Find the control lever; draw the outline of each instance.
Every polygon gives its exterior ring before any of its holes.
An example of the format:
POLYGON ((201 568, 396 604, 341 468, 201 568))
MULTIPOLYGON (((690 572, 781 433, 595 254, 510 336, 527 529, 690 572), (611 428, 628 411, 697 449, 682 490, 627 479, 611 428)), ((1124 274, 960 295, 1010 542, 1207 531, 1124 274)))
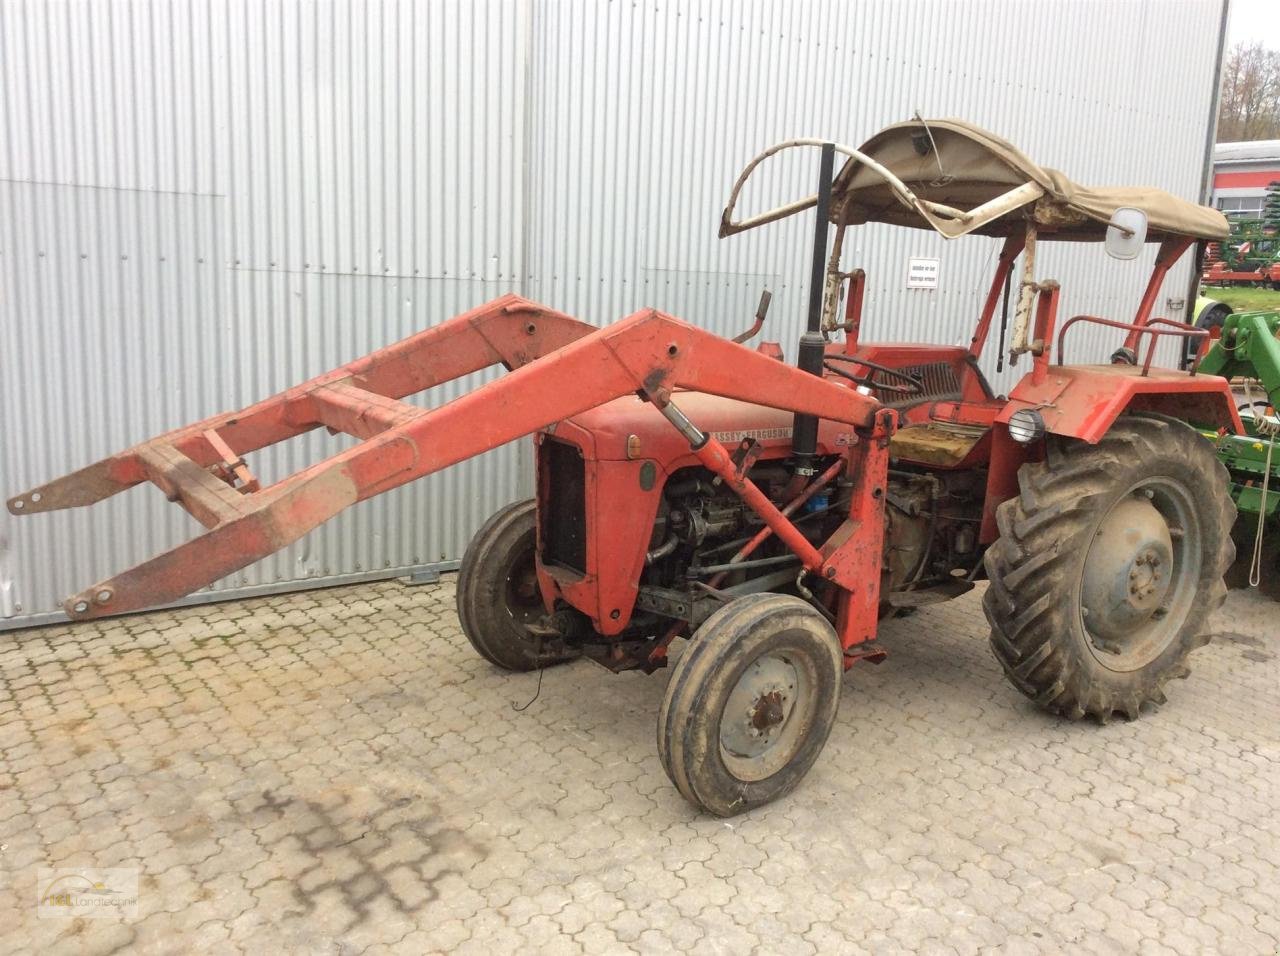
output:
POLYGON ((747 330, 732 339, 736 343, 744 343, 759 333, 762 327, 771 302, 772 293, 766 288, 762 293, 756 313, 753 325, 747 330))

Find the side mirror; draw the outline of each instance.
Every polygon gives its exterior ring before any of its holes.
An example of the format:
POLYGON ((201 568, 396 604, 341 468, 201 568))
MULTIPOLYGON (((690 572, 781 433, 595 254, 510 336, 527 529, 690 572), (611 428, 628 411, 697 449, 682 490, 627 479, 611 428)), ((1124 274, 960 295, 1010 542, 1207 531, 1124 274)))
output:
POLYGON ((1122 207, 1115 210, 1106 230, 1105 247, 1107 254, 1116 259, 1129 260, 1136 258, 1142 250, 1145 243, 1148 223, 1146 214, 1141 210, 1129 207, 1122 207))

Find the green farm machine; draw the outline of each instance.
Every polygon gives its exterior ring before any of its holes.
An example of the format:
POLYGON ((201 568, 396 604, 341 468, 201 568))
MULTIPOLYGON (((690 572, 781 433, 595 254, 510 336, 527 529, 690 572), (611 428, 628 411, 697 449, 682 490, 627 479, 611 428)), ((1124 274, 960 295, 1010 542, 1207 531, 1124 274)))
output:
POLYGON ((1223 241, 1209 244, 1204 262, 1202 281, 1213 285, 1224 286, 1238 285, 1268 287, 1280 290, 1280 236, 1275 225, 1265 220, 1235 220, 1231 222, 1229 237, 1223 241))
MULTIPOLYGON (((1280 398, 1280 310, 1220 315, 1221 333, 1198 366, 1200 371, 1238 381, 1237 402, 1246 434, 1210 433, 1231 476, 1231 492, 1240 513, 1234 530, 1239 558, 1228 577, 1228 583, 1237 586, 1250 585, 1280 600, 1280 449, 1280 421, 1276 411, 1280 398)), ((1221 304, 1209 303, 1210 309, 1221 304)))

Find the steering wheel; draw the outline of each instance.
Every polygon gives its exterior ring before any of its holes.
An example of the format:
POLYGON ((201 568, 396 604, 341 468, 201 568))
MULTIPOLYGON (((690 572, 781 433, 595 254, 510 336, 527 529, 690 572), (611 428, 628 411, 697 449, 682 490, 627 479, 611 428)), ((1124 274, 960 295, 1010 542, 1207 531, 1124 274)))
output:
POLYGON ((828 355, 823 363, 826 369, 859 385, 870 388, 880 389, 902 395, 920 395, 924 393, 923 383, 919 378, 908 373, 873 362, 864 358, 844 355, 828 355), (834 361, 845 362, 858 365, 871 370, 869 375, 859 376, 829 363, 834 361), (877 383, 875 378, 877 373, 899 380, 905 384, 877 383))

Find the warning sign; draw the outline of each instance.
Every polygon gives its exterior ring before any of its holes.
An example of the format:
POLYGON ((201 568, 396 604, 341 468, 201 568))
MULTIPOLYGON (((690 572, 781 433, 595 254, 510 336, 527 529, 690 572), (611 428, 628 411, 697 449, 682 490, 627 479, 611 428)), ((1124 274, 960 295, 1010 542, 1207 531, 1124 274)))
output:
POLYGON ((940 262, 939 258, 911 257, 908 261, 907 288, 915 288, 934 289, 938 287, 940 262))

